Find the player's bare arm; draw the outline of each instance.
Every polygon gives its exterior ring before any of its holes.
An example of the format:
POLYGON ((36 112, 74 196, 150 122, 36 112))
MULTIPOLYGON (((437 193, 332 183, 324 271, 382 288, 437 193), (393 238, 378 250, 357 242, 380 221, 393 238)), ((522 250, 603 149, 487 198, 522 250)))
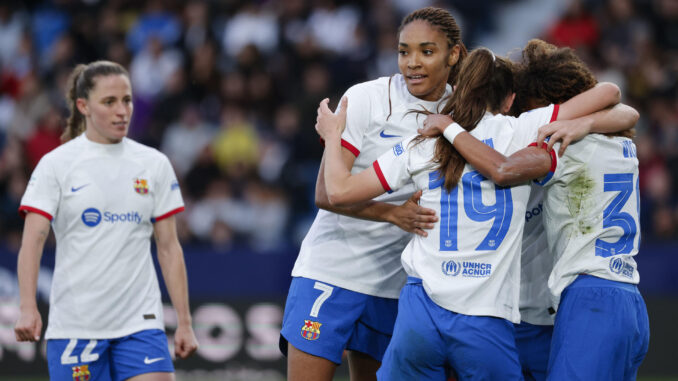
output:
MULTIPOLYGON (((619 103, 610 108, 596 112, 590 115, 570 120, 559 120, 542 127, 539 130, 537 141, 544 141, 547 137, 551 137, 546 148, 549 152, 555 142, 562 142, 558 154, 561 157, 565 150, 570 143, 579 140, 590 133, 614 133, 630 130, 634 127, 639 118, 638 112, 632 107, 625 104, 619 103)), ((633 137, 633 132, 629 131, 629 137, 633 137)))
POLYGON ((350 171, 345 167, 341 159, 341 134, 345 125, 347 101, 344 97, 341 102, 340 111, 335 115, 328 107, 328 99, 323 100, 318 111, 316 129, 326 143, 325 152, 326 157, 325 170, 325 181, 328 198, 331 204, 342 206, 373 198, 385 192, 373 168, 370 167, 356 175, 351 175, 350 171))
MULTIPOLYGON (((315 203, 317 207, 331 212, 351 217, 380 222, 387 222, 397 226, 402 230, 424 236, 428 235, 424 229, 432 229, 438 218, 433 210, 419 206, 418 202, 422 192, 416 193, 401 205, 396 205, 370 200, 350 205, 342 206, 332 205, 328 199, 324 178, 325 174, 325 153, 323 153, 315 189, 315 203)), ((355 160, 355 154, 342 146, 342 159, 346 168, 351 169, 355 160)), ((319 106, 318 113, 321 110, 319 106)))
POLYGON ((158 253, 158 259, 171 301, 177 314, 178 324, 175 334, 175 355, 180 358, 187 358, 197 350, 198 345, 197 340, 193 331, 188 298, 187 278, 183 252, 177 237, 175 217, 173 216, 154 223, 154 232, 158 253))
POLYGON ((50 222, 46 217, 36 213, 28 213, 25 220, 21 248, 19 252, 17 269, 20 295, 20 316, 15 325, 15 332, 16 340, 21 342, 25 341, 34 342, 39 341, 42 328, 42 321, 37 306, 36 295, 39 266, 45 242, 49 234, 50 222))
MULTIPOLYGON (((564 119, 594 107, 604 107, 606 102, 613 103, 619 99, 616 85, 607 84, 593 88, 562 104, 557 121, 541 128, 540 133, 550 136, 549 149, 555 141, 561 140, 562 144, 559 152, 561 156, 568 144, 581 139, 591 132, 603 133, 624 131, 634 127, 638 117, 636 110, 629 106, 618 104, 596 112, 570 120, 564 119), (593 106, 585 102, 591 100, 597 96, 601 96, 593 106), (563 106, 566 111, 563 116, 563 106)), ((457 150, 466 160, 483 174, 497 184, 504 186, 517 184, 546 175, 550 168, 552 159, 546 151, 542 152, 536 147, 527 147, 515 153, 508 158, 475 138, 467 132, 460 132, 452 142, 457 150)), ((424 123, 425 129, 420 129, 419 133, 426 136, 440 135, 453 121, 449 115, 428 115, 424 123)), ((543 141, 539 137, 537 141, 543 141)))

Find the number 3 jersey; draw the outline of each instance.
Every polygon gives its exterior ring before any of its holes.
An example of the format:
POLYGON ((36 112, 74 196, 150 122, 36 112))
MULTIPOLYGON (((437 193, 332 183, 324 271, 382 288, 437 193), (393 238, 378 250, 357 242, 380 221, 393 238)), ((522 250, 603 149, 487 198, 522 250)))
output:
MULTIPOLYGON (((435 210, 440 220, 427 237, 415 236, 404 250, 402 258, 403 266, 408 274, 422 279, 424 288, 433 301, 445 309, 468 315, 481 315, 501 317, 516 323, 520 322, 519 302, 520 256, 525 215, 530 189, 528 184, 511 187, 500 187, 488 180, 467 163, 460 180, 450 192, 444 189, 444 180, 438 173, 432 160, 437 139, 427 139, 418 143, 410 137, 378 158, 373 165, 385 191, 396 190, 412 178, 417 188, 423 190, 420 205, 435 210)), ((508 156, 536 140, 538 128, 557 118, 558 106, 553 105, 523 114, 518 118, 487 113, 470 134, 508 156)))
POLYGON ((150 251, 150 238, 153 232, 153 223, 183 210, 183 203, 175 175, 166 156, 156 150, 127 139, 117 144, 100 144, 90 141, 83 135, 57 148, 42 158, 33 173, 21 202, 20 211, 38 213, 50 219, 57 243, 55 267, 50 297, 49 320, 46 339, 75 338, 92 338, 101 339, 121 337, 144 329, 164 329, 160 291, 150 251))
POLYGON ((635 144, 628 138, 592 134, 569 146, 562 157, 558 159, 554 173, 542 181, 545 187, 544 218, 550 252, 555 256, 554 268, 549 278, 549 287, 556 300, 556 306, 562 291, 580 274, 587 274, 606 279, 636 284, 640 281, 636 263, 633 257, 638 251, 640 236, 639 216, 638 167, 635 144))

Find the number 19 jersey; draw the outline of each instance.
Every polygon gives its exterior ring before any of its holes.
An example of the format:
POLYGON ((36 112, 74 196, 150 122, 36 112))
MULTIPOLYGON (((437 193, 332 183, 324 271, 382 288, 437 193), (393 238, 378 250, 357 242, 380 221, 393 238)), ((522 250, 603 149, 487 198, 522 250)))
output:
MULTIPOLYGON (((498 187, 468 164, 464 168, 460 181, 449 192, 443 188, 444 180, 435 169, 436 165, 432 161, 437 139, 427 139, 417 143, 412 137, 395 146, 391 151, 383 154, 373 165, 386 191, 397 189, 411 178, 423 194, 419 204, 437 211, 440 221, 427 237, 415 236, 404 250, 402 260, 406 272, 411 276, 421 278, 426 292, 434 302, 444 308, 461 314, 494 316, 506 319, 516 323, 520 322, 519 308, 520 256, 526 207, 530 191, 529 184, 510 187, 498 187)), ((470 134, 506 155, 523 148, 536 139, 538 128, 557 118, 558 106, 549 106, 522 115, 518 118, 487 114, 470 134)))

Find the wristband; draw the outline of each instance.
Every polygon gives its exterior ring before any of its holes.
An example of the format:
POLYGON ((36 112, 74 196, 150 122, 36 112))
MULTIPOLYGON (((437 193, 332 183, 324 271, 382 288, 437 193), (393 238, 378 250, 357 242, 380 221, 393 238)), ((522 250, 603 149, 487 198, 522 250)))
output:
POLYGON ((457 123, 455 122, 447 126, 443 133, 443 135, 450 143, 454 143, 454 140, 459 133, 467 131, 457 123))

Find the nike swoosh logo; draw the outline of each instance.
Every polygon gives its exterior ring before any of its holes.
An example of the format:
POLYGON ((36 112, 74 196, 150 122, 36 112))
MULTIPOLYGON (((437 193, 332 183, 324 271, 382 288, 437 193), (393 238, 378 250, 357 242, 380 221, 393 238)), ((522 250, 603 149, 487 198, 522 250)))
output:
POLYGON ((384 129, 383 131, 382 129, 379 136, 383 138, 389 138, 398 137, 402 137, 399 135, 394 135, 386 134, 384 129))
POLYGON ((71 187, 71 191, 74 192, 76 192, 85 187, 89 185, 90 184, 86 184, 78 187, 71 187))
POLYGON ((160 361, 164 359, 164 357, 162 357, 150 359, 147 357, 145 357, 144 362, 146 364, 152 364, 156 362, 160 361))

